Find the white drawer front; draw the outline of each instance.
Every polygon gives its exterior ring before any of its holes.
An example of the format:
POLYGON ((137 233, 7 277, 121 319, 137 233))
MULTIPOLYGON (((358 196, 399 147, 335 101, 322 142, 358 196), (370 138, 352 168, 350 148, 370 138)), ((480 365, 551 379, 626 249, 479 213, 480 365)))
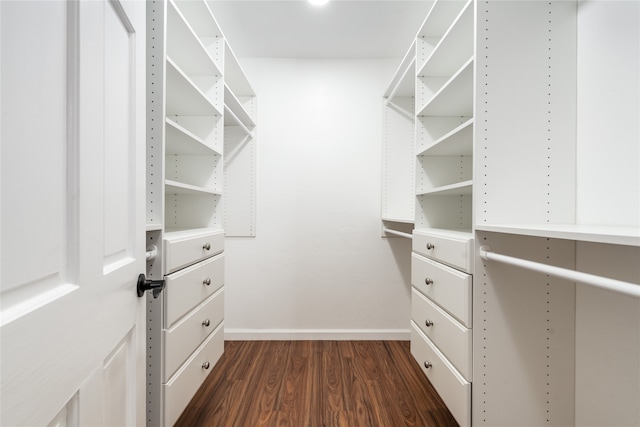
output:
POLYGON ((164 328, 169 329, 173 323, 203 301, 209 297, 224 285, 224 254, 218 256, 208 259, 197 264, 165 277, 165 288, 164 292, 165 311, 164 328))
POLYGON ((198 350, 167 383, 163 385, 164 391, 164 425, 169 426, 174 425, 176 421, 223 353, 224 349, 224 323, 221 323, 218 327, 198 350))
POLYGON ((454 366, 466 380, 470 381, 472 378, 472 330, 462 325, 419 292, 414 289, 412 291, 412 319, 454 366))
POLYGON ((221 288, 217 293, 169 330, 165 330, 163 343, 164 347, 164 357, 163 382, 166 382, 189 356, 223 320, 224 316, 224 292, 221 288))
POLYGON ((472 274, 472 240, 471 234, 462 233, 458 233, 454 235, 442 235, 421 231, 414 231, 412 243, 412 250, 424 256, 435 259, 449 265, 472 274))
POLYGON ((468 328, 472 327, 472 313, 471 309, 472 299, 472 276, 421 256, 413 253, 411 267, 411 278, 413 286, 441 307, 468 328))
POLYGON ((462 377, 412 321, 411 330, 411 352, 414 357, 429 380, 441 397, 460 426, 469 426, 471 422, 471 384, 462 377), (430 364, 428 368, 424 364, 430 364))
POLYGON ((166 274, 169 274, 180 269, 221 252, 224 250, 224 232, 220 230, 206 232, 189 234, 187 235, 171 234, 177 237, 166 238, 164 241, 164 247, 166 259, 166 274))

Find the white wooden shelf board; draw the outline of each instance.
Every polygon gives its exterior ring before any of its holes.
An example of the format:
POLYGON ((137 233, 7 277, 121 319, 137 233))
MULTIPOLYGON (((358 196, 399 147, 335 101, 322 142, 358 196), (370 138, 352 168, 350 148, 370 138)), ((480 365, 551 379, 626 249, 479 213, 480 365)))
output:
POLYGON ((179 67, 167 56, 166 67, 167 91, 166 98, 166 114, 179 116, 183 115, 206 116, 220 116, 222 115, 200 90, 195 85, 179 67))
POLYGON ((199 38, 191 27, 186 21, 180 10, 177 9, 175 4, 170 1, 167 7, 168 30, 167 45, 167 54, 187 75, 194 76, 221 76, 222 72, 218 68, 199 38))
POLYGON ((473 186, 471 180, 453 184, 435 188, 431 190, 427 191, 422 191, 417 193, 418 196, 425 195, 441 196, 460 195, 471 195, 473 186))
POLYGON ((416 56, 415 39, 414 41, 405 55, 394 76, 383 96, 390 101, 395 97, 413 97, 415 90, 415 78, 414 74, 415 70, 416 56))
POLYGON ((201 155, 223 155, 219 151, 205 144, 203 140, 195 135, 191 132, 169 118, 166 118, 165 136, 166 144, 165 150, 167 154, 201 155))
MULTIPOLYGON (((225 82, 224 89, 224 100, 225 106, 229 108, 241 123, 246 127, 251 127, 255 126, 255 122, 253 120, 247 112, 241 103, 225 82)), ((235 124, 233 123, 227 123, 225 119, 225 124, 235 124)))
POLYGON ((164 238, 165 240, 176 241, 195 238, 201 236, 209 235, 216 232, 219 233, 225 233, 221 228, 210 227, 194 228, 174 228, 168 227, 165 229, 164 238))
POLYGON ((470 58, 455 75, 452 76, 449 80, 418 113, 417 116, 471 116, 473 113, 473 58, 470 58))
POLYGON ((147 223, 146 226, 146 230, 147 232, 152 231, 161 231, 163 227, 163 224, 159 223, 147 223))
POLYGON ((409 224, 414 224, 414 222, 415 222, 413 218, 408 218, 390 217, 382 217, 382 221, 409 224))
POLYGON ((509 234, 532 236, 589 242, 613 244, 640 247, 640 228, 636 227, 623 227, 607 226, 560 224, 543 224, 539 225, 523 224, 476 224, 474 228, 478 231, 485 231, 509 234))
POLYGON ((222 32, 216 20, 206 2, 202 2, 190 0, 174 0, 179 9, 191 25, 191 26, 199 38, 212 37, 222 37, 222 32))
POLYGON ((446 238, 458 240, 467 240, 473 237, 473 231, 470 229, 452 229, 430 228, 422 228, 420 229, 415 229, 413 234, 426 234, 435 235, 446 238))
POLYGON ((471 118, 446 134, 437 140, 431 145, 422 151, 417 153, 417 155, 436 156, 471 156, 473 153, 473 127, 474 119, 471 118))
POLYGON ((232 92, 237 96, 255 96, 255 93, 248 80, 236 57, 228 43, 225 43, 225 60, 224 73, 225 83, 227 83, 232 92))
POLYGON ((456 19, 456 20, 445 34, 427 59, 421 70, 416 73, 420 76, 449 76, 455 73, 459 69, 460 65, 467 61, 469 57, 473 56, 474 22, 473 5, 469 1, 456 19))
POLYGON ((205 188, 179 182, 171 180, 165 180, 165 193, 174 194, 189 194, 212 195, 221 195, 222 192, 215 190, 205 188))

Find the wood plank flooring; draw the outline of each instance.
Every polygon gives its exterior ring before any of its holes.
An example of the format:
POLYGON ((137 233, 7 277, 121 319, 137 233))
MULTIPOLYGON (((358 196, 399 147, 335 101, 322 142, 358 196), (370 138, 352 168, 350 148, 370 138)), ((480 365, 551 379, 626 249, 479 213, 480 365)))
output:
POLYGON ((400 341, 227 341, 224 354, 176 423, 178 427, 219 426, 253 427, 262 426, 286 426, 297 427, 350 426, 379 427, 412 426, 458 426, 455 421, 410 354, 408 342, 400 341))

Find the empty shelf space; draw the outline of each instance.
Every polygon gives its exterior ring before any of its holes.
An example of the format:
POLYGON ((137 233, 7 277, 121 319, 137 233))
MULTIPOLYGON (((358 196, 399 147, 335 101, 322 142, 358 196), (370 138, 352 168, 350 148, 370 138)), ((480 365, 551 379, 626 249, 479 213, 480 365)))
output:
POLYGON ((440 195, 444 196, 453 195, 472 195, 472 180, 461 182, 443 186, 434 188, 427 191, 421 191, 416 194, 419 195, 431 195, 435 196, 440 195))
MULTIPOLYGON (((166 154, 173 154, 198 155, 222 155, 219 151, 208 145, 200 138, 188 130, 172 120, 166 117, 165 137, 166 141, 166 154)), ((212 116, 212 120, 216 119, 212 116)))
MULTIPOLYGON (((255 126, 255 123, 251 117, 247 112, 242 104, 239 100, 231 90, 227 84, 225 84, 224 89, 224 101, 225 105, 233 114, 236 119, 233 120, 238 122, 246 127, 251 127, 255 126)), ((225 119, 225 124, 237 124, 232 122, 227 122, 225 119)))
MULTIPOLYGON (((473 119, 469 119, 447 133, 419 152, 416 155, 439 156, 471 156, 473 152, 473 119)), ((428 118, 420 118, 423 120, 428 120, 428 118)), ((432 120, 438 120, 436 118, 432 120)))
POLYGON ((415 44, 415 40, 403 59, 394 76, 388 88, 383 95, 387 100, 387 102, 391 102, 396 97, 413 97, 415 90, 415 65, 416 61, 415 44))
POLYGON ((174 61, 167 57, 166 65, 166 78, 167 82, 166 97, 166 114, 179 116, 183 115, 198 116, 222 116, 221 112, 210 102, 204 94, 182 70, 178 66, 174 61))
POLYGON ((473 113, 473 58, 470 58, 457 73, 450 78, 426 103, 418 112, 416 116, 471 116, 473 113))

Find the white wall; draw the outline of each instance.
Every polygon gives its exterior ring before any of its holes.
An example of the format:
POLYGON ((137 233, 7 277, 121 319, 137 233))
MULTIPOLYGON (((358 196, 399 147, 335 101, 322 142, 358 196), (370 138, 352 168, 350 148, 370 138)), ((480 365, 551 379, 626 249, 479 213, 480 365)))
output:
POLYGON ((380 216, 382 97, 399 60, 338 60, 247 59, 240 61, 257 94, 258 103, 257 218, 257 237, 226 239, 225 327, 227 339, 407 339, 410 314, 410 241, 401 238, 381 239, 380 216))

